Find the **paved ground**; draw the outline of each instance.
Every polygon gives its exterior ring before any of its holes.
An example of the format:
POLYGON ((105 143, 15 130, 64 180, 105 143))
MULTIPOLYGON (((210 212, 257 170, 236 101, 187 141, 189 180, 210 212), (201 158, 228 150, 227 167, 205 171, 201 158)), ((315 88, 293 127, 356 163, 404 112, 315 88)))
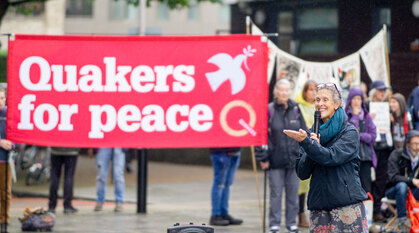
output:
MULTIPOLYGON (((197 224, 208 223, 210 211, 210 191, 212 180, 212 168, 204 166, 180 165, 153 162, 149 163, 148 181, 147 214, 136 214, 136 171, 130 174, 126 174, 126 202, 123 213, 113 213, 113 188, 111 183, 107 190, 107 201, 103 212, 94 212, 95 184, 96 169, 94 160, 86 157, 79 157, 74 195, 78 199, 74 201, 74 206, 79 209, 79 213, 72 215, 63 215, 61 199, 57 208, 57 215, 56 224, 52 232, 133 232, 156 233, 167 232, 167 228, 176 223, 187 224, 191 222, 197 224)), ((244 219, 244 224, 240 226, 216 227, 215 233, 249 233, 262 232, 260 211, 258 205, 258 197, 254 172, 247 170, 239 170, 231 192, 230 210, 233 216, 244 219)), ((10 232, 20 232, 20 223, 18 219, 22 214, 25 207, 30 206, 36 206, 47 207, 47 198, 22 198, 14 197, 12 204, 12 220, 10 228, 10 232)), ((31 186, 26 186, 20 181, 13 186, 14 192, 36 194, 42 197, 48 195, 48 184, 31 186)), ((263 174, 258 172, 260 189, 262 195, 263 174)))

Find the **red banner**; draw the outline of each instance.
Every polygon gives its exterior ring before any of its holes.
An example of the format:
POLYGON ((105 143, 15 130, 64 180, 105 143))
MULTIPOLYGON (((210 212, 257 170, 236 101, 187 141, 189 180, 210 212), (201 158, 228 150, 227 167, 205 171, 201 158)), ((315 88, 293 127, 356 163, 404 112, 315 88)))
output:
POLYGON ((7 137, 14 142, 50 146, 152 148, 249 146, 267 144, 267 113, 268 89, 266 80, 267 64, 267 44, 261 41, 261 37, 248 35, 171 37, 155 36, 136 37, 132 36, 50 36, 16 35, 14 40, 9 42, 8 63, 8 106, 7 137))

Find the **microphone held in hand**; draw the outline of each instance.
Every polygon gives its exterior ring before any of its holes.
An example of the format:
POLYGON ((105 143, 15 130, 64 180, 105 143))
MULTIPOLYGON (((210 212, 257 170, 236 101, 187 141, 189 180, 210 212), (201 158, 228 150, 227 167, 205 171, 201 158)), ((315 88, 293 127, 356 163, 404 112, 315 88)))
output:
POLYGON ((321 115, 321 112, 319 111, 315 111, 314 118, 313 133, 314 133, 318 136, 316 137, 319 137, 319 127, 321 115))

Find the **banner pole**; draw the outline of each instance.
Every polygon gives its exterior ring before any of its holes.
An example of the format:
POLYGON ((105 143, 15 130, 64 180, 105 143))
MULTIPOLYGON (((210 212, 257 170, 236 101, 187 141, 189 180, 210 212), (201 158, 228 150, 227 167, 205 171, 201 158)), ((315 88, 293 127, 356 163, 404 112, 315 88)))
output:
POLYGON ((246 33, 247 35, 251 34, 250 28, 251 24, 251 21, 250 16, 246 16, 246 33))
POLYGON ((383 23, 384 37, 385 47, 384 45, 386 56, 386 65, 387 69, 388 81, 389 87, 391 84, 390 79, 391 81, 390 74, 389 57, 387 43, 387 26, 384 24, 383 23))
POLYGON ((257 170, 255 154, 254 146, 251 146, 251 151, 252 161, 253 169, 255 177, 257 194, 258 198, 258 204, 260 212, 260 214, 262 222, 262 227, 266 226, 265 225, 264 220, 265 222, 263 211, 261 200, 260 192, 259 187, 260 187, 259 184, 257 170))

